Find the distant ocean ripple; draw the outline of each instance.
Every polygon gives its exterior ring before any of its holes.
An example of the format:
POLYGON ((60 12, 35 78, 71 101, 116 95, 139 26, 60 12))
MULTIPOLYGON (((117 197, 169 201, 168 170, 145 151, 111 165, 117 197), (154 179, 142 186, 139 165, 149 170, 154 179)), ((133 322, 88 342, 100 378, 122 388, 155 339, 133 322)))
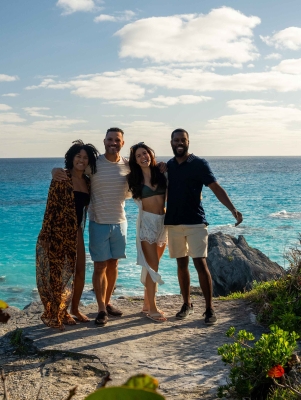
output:
MULTIPOLYGON (((219 182, 227 191, 236 207, 243 213, 244 221, 241 226, 235 228, 233 218, 230 212, 222 206, 208 188, 203 189, 203 203, 209 223, 209 232, 221 231, 236 236, 242 234, 251 246, 258 248, 275 261, 286 267, 284 253, 297 243, 298 236, 301 231, 301 157, 206 157, 210 164, 219 182)), ((0 247, 0 298, 15 306, 23 307, 31 301, 38 298, 35 281, 35 249, 36 239, 41 227, 50 181, 50 172, 53 167, 63 165, 63 159, 0 159, 0 212, 1 224, 0 247)), ((140 267, 135 266, 135 225, 137 210, 133 200, 128 200, 125 205, 129 224, 128 231, 127 260, 120 260, 119 275, 115 295, 142 295, 143 289, 140 283, 140 267)), ((179 293, 175 260, 170 260, 166 249, 160 268, 165 284, 159 287, 159 294, 179 293)), ((95 301, 94 293, 90 291, 93 266, 88 250, 88 237, 86 228, 85 239, 87 251, 87 273, 85 290, 82 298, 84 303, 95 301)), ((196 274, 191 264, 192 284, 197 284, 196 274)), ((164 161, 170 157, 161 157, 164 161)))

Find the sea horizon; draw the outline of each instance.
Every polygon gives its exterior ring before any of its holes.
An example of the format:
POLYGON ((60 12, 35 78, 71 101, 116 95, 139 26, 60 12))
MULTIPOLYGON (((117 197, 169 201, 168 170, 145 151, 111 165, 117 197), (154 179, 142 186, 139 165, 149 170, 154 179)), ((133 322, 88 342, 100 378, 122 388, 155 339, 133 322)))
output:
MULTIPOLYGON (((234 236, 243 235, 250 246, 259 249, 273 261, 286 268, 287 264, 284 254, 298 243, 298 237, 301 230, 301 205, 300 201, 301 187, 300 177, 301 171, 300 156, 208 156, 207 158, 218 181, 226 190, 237 209, 243 213, 244 221, 239 227, 234 227, 235 222, 230 212, 220 204, 211 191, 205 187, 203 191, 203 204, 209 224, 209 234, 219 231, 234 236)), ((63 166, 63 157, 31 158, 0 158, 0 216, 3 228, 0 240, 0 277, 5 277, 0 280, 0 298, 12 305, 21 308, 32 301, 38 299, 35 278, 35 244, 42 223, 51 176, 51 168, 63 166)), ((125 203, 128 225, 127 258, 119 262, 119 275, 115 296, 143 296, 143 287, 140 281, 140 267, 136 265, 135 227, 137 212, 137 208, 132 199, 125 203)), ((176 270, 176 261, 169 259, 167 248, 160 264, 160 272, 165 284, 159 287, 159 294, 176 294, 180 293, 176 270)), ((87 226, 84 234, 86 250, 86 284, 82 299, 84 304, 95 301, 91 280, 93 266, 88 247, 89 242, 87 226)), ((191 281, 192 286, 198 286, 198 279, 193 266, 190 261, 191 281)), ((157 159, 170 159, 171 156, 158 156, 157 159)))

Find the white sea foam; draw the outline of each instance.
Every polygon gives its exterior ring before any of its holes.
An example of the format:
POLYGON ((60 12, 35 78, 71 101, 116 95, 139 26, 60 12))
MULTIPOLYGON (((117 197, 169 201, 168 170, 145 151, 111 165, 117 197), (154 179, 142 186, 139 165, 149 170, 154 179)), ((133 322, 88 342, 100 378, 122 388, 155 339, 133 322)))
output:
POLYGON ((273 218, 286 219, 301 219, 301 212, 287 212, 286 210, 282 210, 277 212, 269 214, 269 217, 273 218))

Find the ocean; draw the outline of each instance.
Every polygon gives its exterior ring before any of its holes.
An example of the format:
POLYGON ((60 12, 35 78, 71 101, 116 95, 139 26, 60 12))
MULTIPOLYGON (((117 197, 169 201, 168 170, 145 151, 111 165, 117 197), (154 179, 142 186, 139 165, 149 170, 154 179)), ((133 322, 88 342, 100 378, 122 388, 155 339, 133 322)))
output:
MULTIPOLYGON (((220 204, 211 191, 205 187, 203 191, 203 204, 209 224, 209 233, 220 231, 236 236, 243 234, 250 246, 257 248, 282 266, 287 267, 285 253, 297 244, 301 226, 301 157, 206 157, 218 181, 226 190, 237 209, 243 213, 244 221, 238 228, 234 227, 234 220, 230 212, 220 204)), ((1 223, 0 246, 0 299, 7 301, 10 305, 22 308, 30 302, 38 299, 35 278, 35 244, 42 222, 51 177, 50 172, 53 167, 63 167, 62 158, 44 158, 42 159, 0 159, 0 217, 1 223)), ((128 227, 127 259, 119 261, 119 275, 114 296, 143 294, 143 288, 140 282, 140 267, 136 266, 135 227, 137 208, 132 200, 127 200, 126 207, 128 227)), ((160 271, 165 284, 159 287, 159 294, 179 294, 175 260, 170 260, 166 249, 160 265, 160 271)), ((85 235, 85 243, 87 251, 87 268, 85 289, 82 298, 84 304, 95 301, 91 283, 93 266, 88 250, 88 230, 86 226, 85 235)), ((197 276, 191 263, 192 285, 198 285, 197 276)), ((170 157, 160 157, 157 159, 167 161, 170 157)))

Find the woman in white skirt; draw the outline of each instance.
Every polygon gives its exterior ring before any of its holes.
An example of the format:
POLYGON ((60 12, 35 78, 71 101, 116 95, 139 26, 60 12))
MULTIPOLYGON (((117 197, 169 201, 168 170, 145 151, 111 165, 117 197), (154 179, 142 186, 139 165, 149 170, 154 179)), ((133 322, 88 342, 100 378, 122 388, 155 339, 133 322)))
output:
POLYGON ((167 182, 165 175, 161 173, 159 168, 156 164, 154 151, 142 142, 131 147, 129 162, 130 172, 127 177, 130 191, 131 191, 134 199, 139 208, 139 212, 137 220, 136 245, 137 245, 137 264, 142 266, 141 277, 141 281, 145 287, 143 312, 151 319, 157 322, 163 322, 167 320, 164 316, 163 312, 157 308, 155 296, 157 289, 157 284, 164 284, 158 271, 160 258, 162 257, 167 241, 167 231, 164 225, 165 205, 167 182))

